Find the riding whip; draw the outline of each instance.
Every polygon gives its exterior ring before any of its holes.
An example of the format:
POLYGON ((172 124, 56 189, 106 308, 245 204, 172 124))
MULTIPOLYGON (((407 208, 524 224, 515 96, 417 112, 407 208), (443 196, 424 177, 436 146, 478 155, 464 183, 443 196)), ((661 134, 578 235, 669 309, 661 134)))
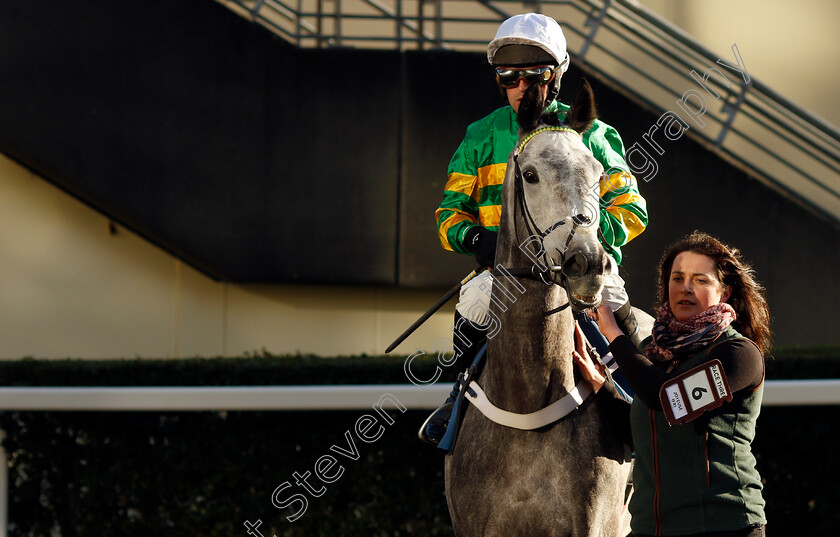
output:
POLYGON ((460 291, 461 287, 485 269, 479 265, 468 275, 452 288, 395 340, 385 351, 386 354, 389 353, 401 343, 445 304, 456 294, 460 291))

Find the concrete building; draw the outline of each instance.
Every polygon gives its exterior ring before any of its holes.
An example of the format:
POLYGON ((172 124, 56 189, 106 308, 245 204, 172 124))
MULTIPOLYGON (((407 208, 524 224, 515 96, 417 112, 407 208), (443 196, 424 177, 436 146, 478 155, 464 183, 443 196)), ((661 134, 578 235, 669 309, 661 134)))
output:
MULTIPOLYGON (((41 176, 52 164, 31 153, 27 159, 18 154, 18 131, 6 130, 0 151, 0 264, 0 358, 99 358, 233 356, 264 351, 272 353, 311 353, 327 356, 367 353, 378 354, 446 291, 445 278, 434 284, 412 283, 413 275, 402 275, 393 285, 234 281, 212 274, 183 259, 177 250, 125 225, 118 214, 111 214, 54 180, 41 176)), ((840 107, 833 95, 840 89, 840 80, 832 69, 840 57, 840 38, 833 27, 840 19, 840 6, 830 2, 724 2, 720 1, 668 2, 644 1, 722 57, 728 57, 731 45, 736 42, 751 75, 833 124, 840 124, 840 107)), ((801 242, 799 252, 807 246, 813 254, 806 259, 789 259, 760 245, 740 244, 769 286, 774 316, 789 319, 779 323, 779 344, 839 344, 840 335, 814 312, 829 312, 837 292, 820 294, 820 279, 828 280, 833 273, 819 265, 836 266, 838 243, 822 244, 830 258, 808 241, 834 241, 839 232, 835 221, 818 215, 802 227, 825 226, 818 238, 767 229, 768 234, 784 234, 778 241, 801 242), (803 323, 826 323, 820 327, 796 328, 803 323), (781 291, 786 282, 803 287, 781 291), (769 274, 779 262, 791 263, 769 274)), ((691 229, 654 231, 663 207, 652 206, 650 237, 628 256, 644 256, 649 262, 632 264, 635 303, 648 307, 652 301, 651 268, 663 242, 691 229)), ((395 351, 400 355, 431 348, 449 331, 454 307, 453 300, 395 351)), ((427 206, 413 209, 428 216, 427 229, 399 231, 424 235, 427 248, 434 248, 434 200, 425 199, 427 206)), ((34 103, 44 91, 42 79, 25 79, 22 69, 12 81, 18 91, 34 95, 34 103)), ((39 61, 25 48, 5 48, 3 65, 19 65, 39 61)), ((445 147, 425 166, 438 172, 432 190, 442 190, 447 160, 445 147)), ((439 128, 453 131, 449 138, 459 139, 467 123, 460 119, 439 128)), ((440 259, 457 265, 456 275, 473 262, 440 252, 440 259)), ((40 107, 26 110, 30 125, 49 120, 40 107)), ((803 209, 783 199, 779 203, 797 207, 783 217, 793 222, 803 209)), ((86 73, 56 71, 57 83, 86 73)), ((193 0, 199 25, 206 10, 201 1, 193 0)), ((342 271, 342 259, 327 261, 334 271, 342 271)), ((7 100, 6 109, 20 109, 21 104, 7 100)), ((45 13, 46 24, 62 24, 45 13)), ((493 36, 489 32, 474 39, 484 41, 493 36)), ((479 50, 481 46, 463 45, 465 50, 479 50)), ((86 158, 78 151, 69 160, 86 158)))

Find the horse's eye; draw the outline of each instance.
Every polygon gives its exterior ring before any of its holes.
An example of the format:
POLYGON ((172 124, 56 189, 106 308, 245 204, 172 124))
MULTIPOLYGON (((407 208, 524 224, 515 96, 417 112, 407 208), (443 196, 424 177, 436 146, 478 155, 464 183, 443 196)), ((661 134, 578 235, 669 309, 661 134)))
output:
POLYGON ((536 183, 538 180, 537 174, 535 172, 531 171, 528 171, 524 172, 523 176, 526 182, 531 183, 536 183))

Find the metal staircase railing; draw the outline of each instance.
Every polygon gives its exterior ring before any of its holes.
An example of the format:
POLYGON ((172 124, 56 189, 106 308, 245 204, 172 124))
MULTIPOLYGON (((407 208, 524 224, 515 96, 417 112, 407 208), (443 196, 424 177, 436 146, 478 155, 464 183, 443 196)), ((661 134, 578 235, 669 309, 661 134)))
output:
POLYGON ((808 112, 749 75, 749 58, 741 58, 736 42, 724 58, 714 54, 677 27, 632 0, 546 0, 538 1, 474 0, 216 0, 301 47, 337 47, 409 49, 440 48, 481 52, 501 21, 515 13, 538 11, 554 17, 565 30, 570 55, 627 95, 660 116, 639 141, 627 140, 629 162, 641 179, 655 180, 659 162, 668 158, 668 149, 682 134, 690 135, 727 160, 746 170, 787 197, 817 212, 836 225, 840 225, 840 133, 837 128, 808 112))

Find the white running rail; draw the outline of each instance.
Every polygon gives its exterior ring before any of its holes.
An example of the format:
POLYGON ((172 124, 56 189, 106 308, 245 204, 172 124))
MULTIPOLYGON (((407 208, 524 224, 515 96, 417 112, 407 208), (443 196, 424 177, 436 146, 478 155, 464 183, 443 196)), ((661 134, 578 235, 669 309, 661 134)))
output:
MULTIPOLYGON (((415 386, 410 384, 382 384, 373 385, 194 387, 12 387, 0 388, 0 411, 232 411, 287 410, 285 411, 367 409, 391 396, 409 409, 434 409, 443 401, 451 389, 448 385, 415 386)), ((840 379, 824 380, 784 380, 766 381, 763 406, 840 405, 840 379)), ((0 447, 0 537, 6 537, 8 516, 7 479, 7 462, 5 450, 0 447)))
MULTIPOLYGON (((332 410, 368 409, 385 394, 391 395, 409 409, 434 409, 445 399, 452 387, 447 384, 440 383, 430 386, 415 386, 411 384, 386 384, 362 385, 193 387, 0 387, 0 411, 187 411, 332 410)), ((840 379, 819 380, 767 380, 763 406, 840 405, 840 379)))

